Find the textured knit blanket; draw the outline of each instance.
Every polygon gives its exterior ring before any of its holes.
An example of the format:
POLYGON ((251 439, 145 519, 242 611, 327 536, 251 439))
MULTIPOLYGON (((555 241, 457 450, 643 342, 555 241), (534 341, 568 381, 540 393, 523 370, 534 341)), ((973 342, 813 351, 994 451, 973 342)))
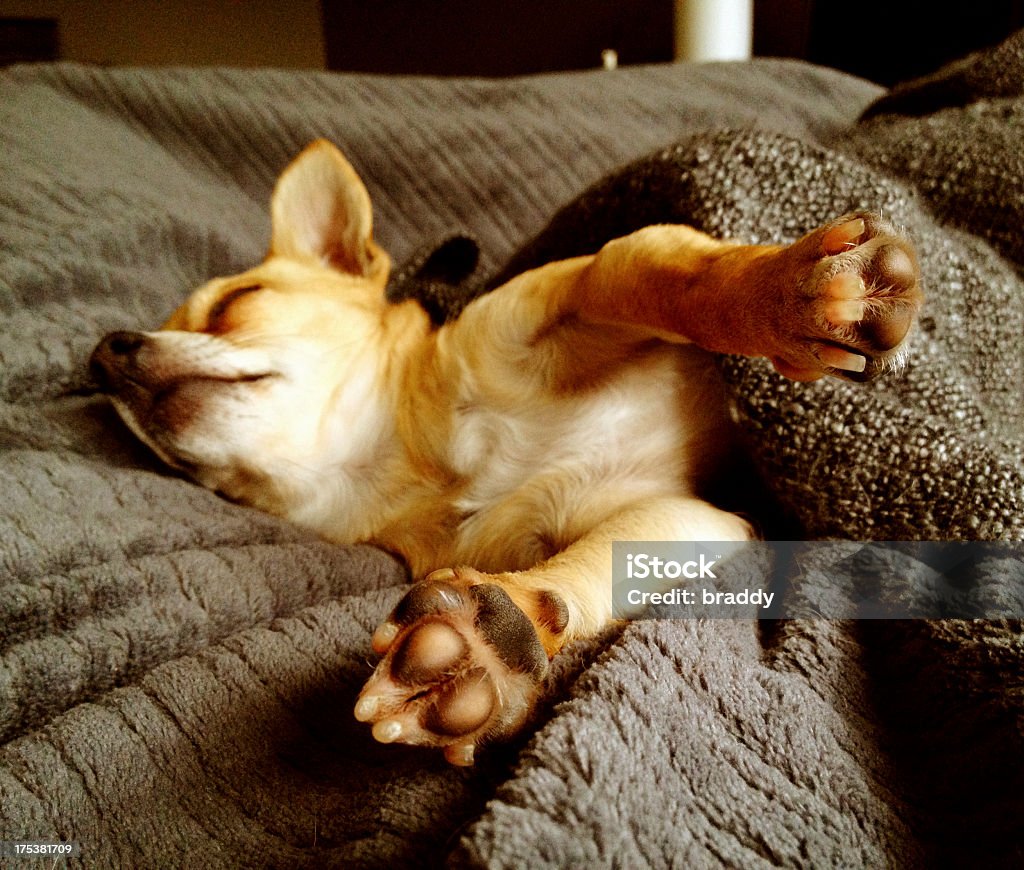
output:
POLYGON ((73 66, 20 67, 0 72, 0 487, 0 840, 73 841, 85 866, 116 867, 601 866, 817 866, 1020 865, 1024 797, 1024 632, 1014 621, 641 620, 557 657, 539 730, 459 771, 423 749, 377 745, 350 712, 371 665, 370 632, 404 591, 404 568, 373 548, 332 546, 275 519, 231 505, 162 468, 89 390, 83 365, 93 344, 109 329, 153 327, 200 281, 258 260, 268 240, 267 199, 276 174, 309 140, 323 135, 340 144, 369 186, 379 239, 400 264, 455 230, 473 235, 492 274, 571 200, 539 247, 587 246, 637 222, 678 219, 738 240, 784 242, 853 207, 881 211, 908 229, 918 245, 928 302, 904 372, 871 385, 784 382, 762 361, 722 359, 756 468, 789 524, 807 537, 1019 540, 1024 534, 1022 213, 1024 209, 1024 35, 893 93, 830 71, 787 62, 645 68, 491 82, 269 72, 100 70, 73 66))

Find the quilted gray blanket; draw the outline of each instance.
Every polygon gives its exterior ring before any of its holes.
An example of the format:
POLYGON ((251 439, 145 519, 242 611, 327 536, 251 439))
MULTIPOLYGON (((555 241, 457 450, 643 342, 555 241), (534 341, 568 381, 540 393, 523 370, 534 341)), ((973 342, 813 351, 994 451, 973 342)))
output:
POLYGON ((887 94, 863 81, 793 62, 644 68, 488 82, 273 72, 104 70, 62 65, 0 71, 0 480, 0 841, 73 842, 84 866, 107 867, 673 866, 820 866, 1019 865, 1024 858, 1024 632, 1018 621, 641 620, 557 657, 540 730, 462 770, 421 749, 377 745, 351 715, 356 692, 371 669, 370 632, 403 593, 404 568, 373 548, 331 546, 275 519, 231 505, 163 469, 88 389, 84 360, 105 331, 155 326, 197 282, 257 261, 268 241, 267 199, 276 174, 308 141, 323 135, 341 146, 366 181, 375 205, 377 237, 399 263, 456 229, 479 240, 487 272, 499 268, 563 206, 590 187, 544 239, 580 244, 638 220, 680 219, 746 241, 786 241, 853 207, 880 210, 907 227, 919 246, 928 304, 905 371, 873 385, 784 382, 760 361, 723 359, 754 462, 784 516, 807 537, 1021 540, 1024 535, 1024 246, 1024 34, 989 52, 887 94))

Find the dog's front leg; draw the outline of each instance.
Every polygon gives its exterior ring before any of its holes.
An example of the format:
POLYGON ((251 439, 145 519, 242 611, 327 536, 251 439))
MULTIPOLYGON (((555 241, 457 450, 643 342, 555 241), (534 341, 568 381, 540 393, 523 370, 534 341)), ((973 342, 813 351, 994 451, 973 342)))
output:
POLYGON ((909 331, 922 301, 915 253, 906 238, 880 216, 855 213, 833 221, 788 246, 743 245, 720 242, 686 226, 652 226, 609 243, 580 269, 575 282, 559 285, 561 307, 586 321, 642 327, 664 337, 689 340, 711 351, 768 357, 782 374, 797 379, 812 379, 829 373, 864 381, 882 372, 909 331))
POLYGON ((476 745, 510 736, 524 727, 536 702, 549 659, 568 641, 593 634, 609 621, 612 611, 611 557, 613 541, 639 539, 690 540, 745 540, 752 536, 746 521, 695 498, 669 497, 639 503, 608 518, 563 551, 531 569, 516 573, 484 574, 467 567, 438 570, 413 587, 374 635, 373 647, 384 656, 364 688, 356 706, 356 718, 371 723, 377 740, 443 747, 447 760, 458 765, 472 764, 476 745))

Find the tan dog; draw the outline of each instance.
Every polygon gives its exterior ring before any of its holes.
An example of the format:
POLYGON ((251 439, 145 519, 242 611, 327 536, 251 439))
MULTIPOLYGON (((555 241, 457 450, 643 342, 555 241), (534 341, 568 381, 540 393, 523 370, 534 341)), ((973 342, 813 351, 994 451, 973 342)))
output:
POLYGON ((921 303, 914 252, 884 221, 867 215, 844 217, 787 247, 724 244, 685 226, 654 226, 610 243, 598 253, 529 271, 469 305, 459 319, 436 330, 416 301, 387 304, 384 294, 390 259, 372 240, 370 198, 352 168, 330 143, 310 145, 282 175, 272 199, 272 249, 260 266, 204 285, 156 332, 111 334, 96 349, 92 362, 127 425, 167 463, 233 500, 291 519, 337 542, 371 542, 404 557, 418 582, 374 636, 373 647, 384 656, 356 703, 356 718, 372 723, 377 740, 441 746, 452 763, 471 764, 476 744, 514 733, 527 718, 549 658, 568 641, 597 632, 611 615, 610 545, 616 540, 744 540, 753 534, 746 521, 701 499, 700 486, 728 442, 728 410, 709 351, 766 356, 784 376, 805 379, 841 373, 867 379, 893 359, 921 303))

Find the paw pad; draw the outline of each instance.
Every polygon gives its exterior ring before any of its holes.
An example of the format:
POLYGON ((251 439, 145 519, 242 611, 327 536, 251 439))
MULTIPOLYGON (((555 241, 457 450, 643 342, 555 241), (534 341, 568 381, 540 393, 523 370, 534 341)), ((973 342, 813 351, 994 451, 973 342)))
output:
MULTIPOLYGON (((488 579, 467 569, 438 572, 413 587, 374 635, 373 647, 384 656, 360 695, 355 708, 356 719, 372 724, 373 737, 384 743, 398 742, 443 747, 447 759, 455 764, 472 764, 476 745, 482 740, 511 735, 523 724, 536 699, 538 686, 549 661, 532 622, 499 585, 480 581, 488 579)), ((539 594, 538 621, 548 630, 565 628, 565 604, 552 592, 539 594)))

